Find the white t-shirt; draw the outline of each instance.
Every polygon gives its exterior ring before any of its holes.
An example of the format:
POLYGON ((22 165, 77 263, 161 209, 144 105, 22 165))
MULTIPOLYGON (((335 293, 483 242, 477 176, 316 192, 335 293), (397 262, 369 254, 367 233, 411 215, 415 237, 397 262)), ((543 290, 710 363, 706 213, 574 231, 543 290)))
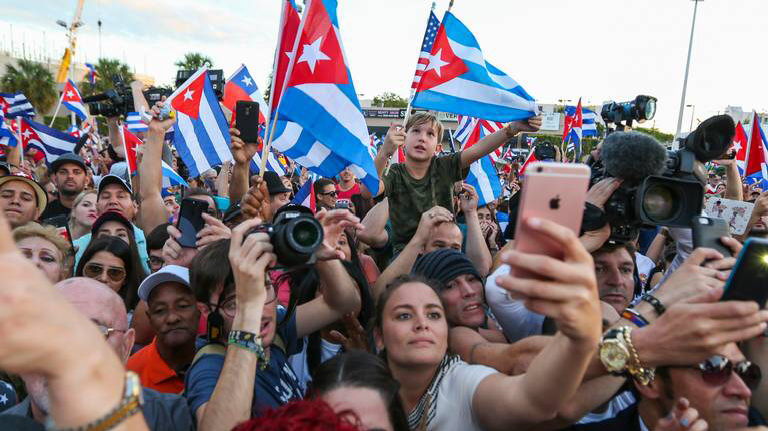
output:
MULTIPOLYGON (((288 361, 294 371, 302 391, 306 393, 308 386, 312 379, 309 370, 307 362, 307 352, 308 338, 305 336, 302 351, 293 355, 289 356, 288 361)), ((322 339, 321 340, 321 362, 325 362, 338 354, 341 350, 342 346, 339 344, 335 344, 322 339)))
POLYGON ((650 272, 655 268, 655 264, 651 259, 644 255, 635 251, 636 265, 639 277, 644 287, 648 281, 650 272))
POLYGON ((510 268, 508 265, 502 265, 487 277, 485 287, 486 301, 493 313, 496 319, 501 326, 509 342, 513 343, 527 337, 535 335, 541 335, 543 322, 546 316, 532 312, 525 308, 523 302, 510 298, 507 291, 497 285, 496 278, 500 275, 508 273, 510 268))
POLYGON ((463 431, 482 430, 472 411, 472 402, 476 388, 483 379, 492 374, 499 372, 484 365, 471 365, 462 361, 457 361, 446 374, 441 383, 438 392, 435 416, 428 427, 428 431, 463 431))

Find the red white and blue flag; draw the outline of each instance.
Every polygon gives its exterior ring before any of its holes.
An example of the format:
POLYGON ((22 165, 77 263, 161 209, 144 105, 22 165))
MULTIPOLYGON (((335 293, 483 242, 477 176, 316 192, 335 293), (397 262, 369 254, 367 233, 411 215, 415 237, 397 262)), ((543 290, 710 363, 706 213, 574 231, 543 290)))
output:
POLYGON ((98 77, 98 73, 94 65, 90 63, 85 63, 85 66, 89 69, 87 73, 86 74, 87 79, 88 77, 88 82, 92 85, 96 84, 95 83, 96 78, 98 77))
POLYGON ((519 171, 519 176, 523 176, 528 166, 532 163, 538 161, 536 157, 535 156, 535 152, 533 147, 532 147, 529 152, 528 156, 521 167, 519 171))
POLYGON ((432 10, 430 13, 423 40, 418 61, 411 88, 412 92, 416 90, 423 74, 426 68, 429 64, 429 60, 432 49, 438 30, 440 26, 440 22, 432 10))
POLYGON ((128 112, 125 117, 125 124, 129 131, 136 133, 139 132, 148 132, 149 129, 147 124, 142 121, 141 116, 138 112, 128 112))
POLYGON ((14 147, 17 145, 18 141, 13 131, 5 121, 4 116, 4 112, 0 109, 0 146, 14 147))
POLYGON ((281 21, 279 25, 277 47, 275 52, 273 76, 270 92, 269 109, 269 118, 273 118, 279 104, 288 71, 292 57, 297 34, 299 29, 301 20, 297 9, 294 0, 282 0, 281 21))
POLYGON ((120 125, 119 128, 119 136, 121 137, 124 149, 125 159, 128 165, 130 175, 132 176, 136 174, 138 169, 137 156, 137 150, 140 145, 142 145, 142 141, 132 133, 131 133, 127 127, 120 125))
POLYGON ((195 73, 171 95, 167 101, 176 112, 176 120, 174 124, 174 145, 189 170, 190 176, 198 176, 203 172, 231 159, 229 127, 213 89, 206 68, 202 68, 195 73))
POLYGON ((748 138, 745 130, 740 120, 736 125, 734 134, 733 143, 730 150, 735 151, 735 160, 740 174, 743 175, 746 164, 748 145, 748 138))
MULTIPOLYGON (((597 123, 598 121, 602 122, 601 118, 595 111, 582 107, 582 117, 583 121, 582 126, 582 137, 593 136, 598 136, 597 123)), ((568 104, 565 108, 565 116, 572 119, 575 115, 577 107, 568 104)))
POLYGON ((505 122, 529 118, 537 114, 538 108, 533 98, 513 79, 486 61, 478 43, 468 28, 450 13, 446 11, 428 59, 428 63, 421 78, 411 106, 470 116, 495 121, 505 122))
POLYGON ((68 109, 79 117, 83 121, 88 118, 88 113, 82 99, 79 91, 72 80, 69 78, 61 95, 61 103, 68 109))
POLYGON ((224 89, 222 104, 230 110, 233 114, 233 122, 235 122, 235 109, 237 101, 250 101, 259 103, 259 116, 260 134, 262 133, 266 123, 266 108, 264 99, 254 79, 253 79, 245 65, 241 65, 228 79, 224 89))
POLYGON ((768 147, 765 135, 760 124, 760 119, 756 112, 754 112, 751 127, 746 158, 746 164, 744 176, 753 180, 760 181, 768 181, 768 167, 766 164, 768 161, 768 155, 765 154, 768 147))
POLYGON ((65 153, 73 152, 78 139, 72 136, 67 133, 57 130, 24 118, 21 118, 21 137, 23 148, 27 148, 32 147, 44 153, 47 165, 49 165, 61 155, 65 153))
POLYGON ((314 182, 312 179, 308 179, 303 186, 299 189, 291 203, 304 206, 311 209, 314 213, 316 210, 316 199, 314 191, 314 182))
POLYGON ((310 0, 306 4, 294 47, 289 71, 277 111, 278 118, 287 120, 277 122, 273 145, 288 157, 311 170, 326 177, 333 177, 349 166, 373 194, 378 192, 379 181, 368 146, 370 139, 341 43, 335 0, 310 0))
POLYGON ((23 93, 0 93, 0 106, 4 112, 5 116, 10 119, 21 117, 34 117, 36 114, 33 107, 26 97, 23 93))
MULTIPOLYGON (((492 158, 488 155, 472 163, 470 167, 466 182, 474 187, 478 194, 478 206, 484 206, 501 196, 503 189, 500 181, 492 158)), ((463 133, 461 136, 465 138, 460 140, 462 152, 478 142, 486 135, 493 132, 498 123, 463 116, 459 115, 457 129, 468 129, 470 133, 463 133)))
POLYGON ((567 136, 567 141, 566 152, 573 152, 576 159, 580 154, 580 146, 582 138, 583 115, 582 111, 581 98, 580 98, 570 124, 570 129, 567 136))

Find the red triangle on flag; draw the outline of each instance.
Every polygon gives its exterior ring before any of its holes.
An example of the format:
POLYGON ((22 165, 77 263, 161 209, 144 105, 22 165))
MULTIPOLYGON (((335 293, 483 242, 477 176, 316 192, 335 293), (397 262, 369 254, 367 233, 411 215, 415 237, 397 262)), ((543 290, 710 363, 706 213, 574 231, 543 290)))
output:
POLYGON ((756 112, 753 115, 751 131, 749 140, 747 158, 745 172, 745 176, 753 175, 762 172, 762 164, 766 163, 764 149, 764 144, 761 132, 760 119, 756 112))
POLYGON ((68 80, 63 91, 62 96, 62 101, 67 102, 82 102, 79 93, 75 87, 71 80, 68 80))
POLYGON ((137 171, 137 147, 143 143, 143 142, 125 127, 121 125, 120 129, 123 139, 125 158, 129 168, 131 175, 135 174, 137 171))
POLYGON ((174 97, 171 103, 173 109, 190 117, 197 119, 199 115, 199 107, 204 87, 207 72, 202 72, 195 79, 176 91, 176 97, 174 97))
POLYGON ((305 16, 294 58, 294 64, 288 86, 293 86, 308 83, 348 84, 349 80, 343 55, 337 34, 331 22, 330 17, 322 1, 315 1, 310 3, 309 9, 305 16))
POLYGON ((432 48, 432 51, 427 58, 428 62, 420 81, 417 91, 424 91, 455 78, 467 72, 468 68, 460 58, 456 56, 450 45, 443 25, 441 25, 432 48))

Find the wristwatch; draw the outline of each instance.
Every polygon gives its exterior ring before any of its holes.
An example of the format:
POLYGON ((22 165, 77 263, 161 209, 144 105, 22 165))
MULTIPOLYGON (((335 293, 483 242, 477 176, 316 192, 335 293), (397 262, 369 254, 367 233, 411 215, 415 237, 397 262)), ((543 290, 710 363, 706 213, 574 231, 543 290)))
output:
POLYGON ((640 358, 631 341, 631 335, 632 328, 628 326, 622 326, 620 327, 611 329, 605 332, 601 340, 599 347, 599 357, 606 370, 613 375, 622 376, 630 376, 636 379, 640 384, 647 385, 655 378, 655 370, 651 368, 646 368, 641 365, 640 358))
MULTIPOLYGON (((125 375, 125 384, 122 398, 118 405, 105 415, 85 425, 66 429, 66 431, 106 431, 112 429, 122 422, 126 419, 141 411, 144 401, 142 393, 142 389, 138 375, 134 372, 128 370, 125 375)), ((46 422, 46 430, 62 430, 54 426, 51 416, 49 416, 46 422)))

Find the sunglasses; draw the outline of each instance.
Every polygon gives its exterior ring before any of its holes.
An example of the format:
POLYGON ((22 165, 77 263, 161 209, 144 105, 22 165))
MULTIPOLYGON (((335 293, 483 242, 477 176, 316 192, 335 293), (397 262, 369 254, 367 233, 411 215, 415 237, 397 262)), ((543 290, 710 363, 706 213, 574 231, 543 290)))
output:
POLYGON ((148 261, 150 268, 154 269, 158 269, 162 267, 165 263, 164 259, 160 257, 154 256, 150 256, 148 260, 148 261))
POLYGON ((695 366, 687 367, 699 370, 704 381, 713 386, 720 386, 725 384, 730 378, 733 372, 739 376, 750 390, 755 390, 758 386, 761 380, 762 374, 759 366, 751 362, 746 360, 735 363, 724 356, 720 355, 716 355, 695 366))
POLYGON ((330 191, 328 192, 320 192, 319 194, 326 196, 336 197, 337 195, 337 191, 330 191))
POLYGON ((126 273, 123 268, 111 267, 105 267, 104 265, 96 263, 88 263, 84 268, 83 273, 86 277, 90 278, 95 279, 102 275, 106 271, 107 276, 111 281, 116 282, 121 282, 126 278, 126 273))

